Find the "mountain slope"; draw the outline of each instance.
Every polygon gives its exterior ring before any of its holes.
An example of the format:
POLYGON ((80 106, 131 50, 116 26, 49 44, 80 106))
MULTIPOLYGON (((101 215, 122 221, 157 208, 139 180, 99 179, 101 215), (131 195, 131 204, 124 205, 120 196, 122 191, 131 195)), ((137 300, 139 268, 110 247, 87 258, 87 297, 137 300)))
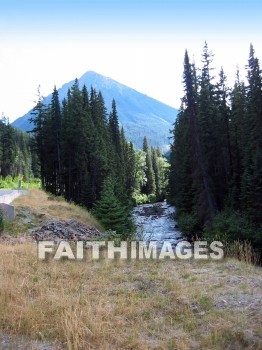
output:
MULTIPOLYGON (((141 148, 144 136, 146 135, 151 146, 160 146, 163 151, 168 149, 170 130, 177 114, 177 110, 167 105, 134 90, 111 79, 91 71, 87 71, 79 80, 80 89, 85 84, 89 92, 91 86, 97 90, 102 92, 108 112, 111 110, 112 99, 115 98, 120 123, 124 126, 127 139, 135 143, 136 147, 141 148)), ((31 130, 32 126, 28 120, 31 116, 30 111, 26 114, 13 122, 13 126, 19 129, 26 131, 31 130)), ((74 81, 71 81, 58 89, 60 101, 67 96, 68 89, 73 85, 74 81)), ((45 104, 51 103, 51 94, 44 99, 45 104)))

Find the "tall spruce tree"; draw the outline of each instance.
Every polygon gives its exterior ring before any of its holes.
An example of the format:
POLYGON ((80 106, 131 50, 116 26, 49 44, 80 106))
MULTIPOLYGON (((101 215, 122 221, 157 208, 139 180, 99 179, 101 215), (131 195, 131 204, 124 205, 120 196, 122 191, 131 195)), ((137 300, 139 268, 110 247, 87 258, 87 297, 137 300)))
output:
POLYGON ((143 191, 146 195, 155 194, 156 189, 155 180, 155 176, 152 164, 151 154, 150 150, 146 136, 145 135, 143 142, 143 151, 145 152, 146 160, 146 170, 145 168, 146 182, 143 191))
POLYGON ((243 81, 240 81, 239 69, 236 75, 236 80, 233 89, 231 93, 231 122, 229 123, 230 133, 230 137, 232 160, 231 181, 230 179, 229 189, 228 204, 236 210, 239 210, 241 207, 241 190, 242 192, 241 183, 241 178, 242 180, 244 166, 243 161, 244 150, 245 146, 246 131, 246 88, 243 81))
POLYGON ((230 180, 232 175, 232 155, 230 133, 229 123, 230 121, 231 115, 228 103, 229 91, 226 85, 226 77, 222 67, 219 76, 219 80, 214 89, 214 122, 213 126, 215 143, 215 147, 214 151, 215 157, 213 160, 214 166, 214 174, 212 175, 214 184, 214 190, 217 206, 219 210, 222 210, 227 199, 230 180))
POLYGON ((247 110, 245 146, 243 159, 244 165, 244 170, 242 178, 242 207, 246 209, 251 218, 258 224, 262 224, 261 212, 262 210, 262 136, 262 79, 259 61, 255 56, 252 44, 250 47, 250 52, 247 70, 248 74, 247 103, 247 110))
POLYGON ((189 131, 189 119, 182 105, 180 111, 175 122, 173 132, 173 138, 174 140, 171 146, 170 162, 169 185, 169 201, 175 205, 177 209, 177 213, 182 215, 188 213, 192 213, 194 210, 195 189, 193 185, 193 169, 192 150, 190 146, 189 131))
POLYGON ((45 146, 45 151, 48 156, 46 160, 46 181, 45 186, 46 190, 51 192, 56 195, 62 192, 62 170, 61 147, 61 115, 59 99, 58 92, 55 86, 52 96, 51 104, 48 111, 43 129, 44 138, 45 146))
POLYGON ((43 98, 40 91, 40 85, 38 88, 38 100, 31 114, 33 116, 29 120, 34 126, 30 133, 32 133, 35 142, 34 145, 34 149, 38 156, 40 172, 41 180, 43 190, 45 187, 45 183, 47 174, 46 169, 46 162, 47 156, 45 145, 45 141, 44 128, 47 116, 47 106, 45 106, 43 102, 43 98))
POLYGON ((211 92, 209 68, 209 63, 210 63, 206 45, 205 44, 204 53, 204 65, 202 73, 201 86, 201 92, 197 96, 197 90, 194 66, 190 64, 187 50, 185 54, 184 69, 185 101, 185 112, 189 120, 189 134, 190 150, 193 167, 192 175, 193 179, 194 191, 196 192, 197 204, 197 212, 201 221, 210 224, 215 216, 216 206, 214 196, 212 189, 212 181, 210 175, 210 167, 211 155, 209 154, 208 143, 211 140, 211 130, 210 132, 211 122, 209 119, 211 112, 211 92))

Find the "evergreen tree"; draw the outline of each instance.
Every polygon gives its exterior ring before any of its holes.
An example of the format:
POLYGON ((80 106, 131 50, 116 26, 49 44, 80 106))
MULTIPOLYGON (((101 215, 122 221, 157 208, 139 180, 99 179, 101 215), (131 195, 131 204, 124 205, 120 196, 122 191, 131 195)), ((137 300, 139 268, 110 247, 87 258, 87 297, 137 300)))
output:
POLYGON ((92 191, 92 195, 95 200, 99 199, 101 191, 103 187, 103 183, 104 179, 108 176, 109 172, 110 164, 110 155, 112 151, 112 146, 108 130, 107 113, 103 97, 100 91, 98 95, 95 90, 91 87, 90 109, 91 107, 91 122, 90 127, 92 143, 90 145, 90 151, 89 172, 91 180, 92 191))
POLYGON ((223 209, 226 200, 228 196, 229 183, 232 175, 232 154, 229 123, 231 116, 230 110, 228 104, 229 90, 226 85, 226 77, 222 68, 219 74, 219 82, 216 84, 214 101, 215 115, 213 129, 215 144, 214 154, 215 154, 213 161, 214 165, 214 173, 212 176, 214 184, 214 191, 217 205, 219 210, 223 209))
POLYGON ((45 151, 48 156, 46 160, 46 181, 45 186, 46 190, 51 192, 56 195, 62 192, 62 170, 61 147, 61 115, 59 99, 58 92, 55 86, 52 96, 51 105, 49 108, 43 128, 44 139, 45 145, 45 151))
POLYGON ((258 234, 261 230, 262 192, 262 85, 261 72, 258 59, 254 56, 254 50, 251 44, 247 71, 248 83, 247 87, 240 79, 238 71, 235 84, 231 94, 226 84, 226 77, 222 68, 217 84, 213 84, 210 65, 212 61, 212 57, 205 42, 203 54, 203 65, 200 78, 197 78, 195 66, 190 64, 189 58, 186 51, 184 65, 184 77, 185 95, 182 100, 182 105, 173 130, 174 139, 171 147, 169 185, 169 198, 176 206, 178 215, 182 222, 194 229, 204 229, 205 234, 210 234, 213 239, 219 236, 231 240, 238 238, 251 240, 258 248, 262 244, 258 234))
POLYGON ((34 124, 34 128, 29 132, 32 133, 35 141, 34 146, 34 151, 37 153, 39 162, 40 172, 42 184, 42 188, 45 188, 46 172, 46 162, 47 156, 45 148, 44 129, 45 122, 47 114, 47 107, 43 103, 43 98, 40 92, 40 85, 38 88, 38 100, 35 107, 33 109, 32 116, 29 121, 34 124))
POLYGON ((152 165, 151 154, 149 147, 148 142, 146 137, 144 137, 143 146, 143 151, 145 152, 146 160, 146 167, 145 171, 146 181, 144 188, 142 190, 145 194, 149 195, 151 194, 155 194, 156 189, 155 180, 155 176, 152 165))
POLYGON ((238 210, 241 208, 241 204, 240 200, 241 196, 241 181, 243 173, 243 158, 245 145, 246 113, 246 89, 244 83, 240 81, 239 72, 238 69, 236 76, 236 80, 231 95, 231 122, 229 123, 230 133, 231 152, 232 156, 232 162, 231 177, 229 187, 228 204, 235 209, 238 210))
POLYGON ((124 153, 125 141, 125 137, 122 130, 122 136, 120 132, 118 117, 117 113, 115 100, 113 100, 112 103, 112 109, 110 114, 109 115, 109 130, 113 147, 112 152, 112 161, 111 166, 113 169, 117 169, 117 171, 116 175, 118 179, 122 186, 124 185, 124 181, 125 171, 123 161, 124 163, 124 153))
POLYGON ((1 168, 1 173, 3 177, 13 174, 13 169, 15 158, 15 137, 14 130, 7 120, 1 136, 1 147, 2 151, 1 168))
POLYGON ((62 171, 62 166, 61 161, 62 163, 61 154, 61 117, 62 119, 59 100, 58 92, 55 87, 52 95, 51 110, 51 118, 52 132, 54 148, 54 161, 53 159, 54 175, 55 179, 54 180, 54 190, 55 194, 60 193, 61 193, 62 189, 62 181, 61 177, 62 171))
POLYGON ((251 44, 247 70, 248 70, 247 106, 247 111, 245 145, 243 158, 244 170, 242 178, 242 208, 246 209, 251 218, 258 224, 262 224, 261 212, 262 208, 262 147, 262 81, 261 72, 258 59, 254 55, 254 49, 251 44))
POLYGON ((34 172, 34 168, 37 162, 37 158, 36 154, 32 148, 31 150, 31 145, 33 141, 31 137, 27 134, 12 127, 9 123, 8 118, 3 117, 0 121, 0 176, 4 178, 10 176, 13 178, 23 175, 26 181, 29 181, 30 178, 34 176, 39 177, 39 173, 34 172))
POLYGON ((170 162, 169 185, 169 201, 176 206, 178 214, 192 213, 194 209, 194 196, 192 160, 192 153, 190 148, 189 133, 189 119, 186 115, 182 105, 174 126, 173 135, 174 141, 171 147, 170 162))
POLYGON ((211 112, 211 92, 209 68, 209 55, 207 51, 207 47, 205 44, 204 51, 204 66, 202 72, 201 87, 201 91, 198 99, 194 67, 190 64, 187 50, 185 54, 184 71, 185 99, 185 114, 189 120, 189 130, 190 156, 193 165, 192 172, 194 191, 196 195, 196 199, 197 203, 196 208, 198 215, 201 221, 210 224, 215 216, 216 206, 212 189, 212 181, 210 175, 210 168, 211 154, 209 153, 208 142, 211 142, 210 146, 212 149, 212 143, 210 131, 211 124, 209 119, 211 112))
POLYGON ((168 177, 168 170, 169 168, 166 160, 162 157, 161 152, 156 148, 152 148, 151 152, 152 156, 152 165, 155 177, 156 191, 156 199, 159 201, 164 200, 166 196, 166 190, 168 183, 167 181, 168 177))
POLYGON ((125 171, 126 169, 125 176, 125 186, 126 192, 129 198, 133 195, 136 185, 136 166, 135 168, 136 162, 136 153, 133 142, 127 143, 126 141, 126 153, 124 157, 125 171))
POLYGON ((120 157, 122 149, 121 148, 121 140, 120 136, 119 123, 117 113, 115 100, 113 100, 112 103, 112 110, 109 116, 109 126, 111 134, 113 145, 114 145, 116 154, 120 157))
POLYGON ((124 209, 121 202, 120 202, 115 193, 115 186, 114 182, 111 178, 107 178, 104 183, 104 187, 101 194, 101 198, 96 204, 94 212, 96 217, 97 217, 105 228, 105 229, 110 230, 116 231, 116 233, 121 235, 124 238, 126 238, 132 234, 132 221, 129 215, 129 212, 124 209))

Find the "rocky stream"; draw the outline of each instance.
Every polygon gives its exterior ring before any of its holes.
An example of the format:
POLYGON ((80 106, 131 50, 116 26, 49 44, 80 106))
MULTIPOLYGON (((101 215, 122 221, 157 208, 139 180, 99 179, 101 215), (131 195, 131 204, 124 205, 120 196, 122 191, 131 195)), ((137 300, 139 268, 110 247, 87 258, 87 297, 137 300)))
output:
POLYGON ((169 241, 174 248, 178 242, 183 240, 182 233, 178 230, 176 221, 174 219, 175 208, 171 206, 165 201, 159 203, 147 204, 140 205, 134 208, 133 213, 133 217, 135 222, 136 228, 136 237, 138 240, 149 241, 157 241, 157 246, 160 250, 164 241, 169 241))

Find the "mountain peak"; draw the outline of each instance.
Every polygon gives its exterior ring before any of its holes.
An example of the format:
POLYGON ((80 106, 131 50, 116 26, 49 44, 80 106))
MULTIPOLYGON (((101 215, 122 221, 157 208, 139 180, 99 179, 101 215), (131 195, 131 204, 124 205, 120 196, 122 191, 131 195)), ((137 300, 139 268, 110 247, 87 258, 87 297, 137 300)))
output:
POLYGON ((85 81, 89 82, 89 81, 93 82, 93 85, 91 85, 95 88, 99 88, 101 91, 101 87, 112 88, 113 86, 121 91, 126 88, 131 89, 124 85, 120 83, 109 77, 103 75, 91 70, 92 71, 88 71, 79 78, 79 80, 80 82, 85 81))
MULTIPOLYGON (((143 139, 146 135, 150 145, 159 147, 164 151, 168 149, 169 145, 170 130, 177 114, 177 110, 165 104, 147 96, 112 79, 93 71, 88 71, 78 79, 80 89, 85 85, 90 92, 91 86, 98 91, 102 92, 108 112, 111 108, 112 100, 115 99, 120 123, 124 127, 127 139, 135 143, 137 148, 142 148, 143 139)), ((26 114, 13 122, 13 126, 22 130, 31 130, 32 128, 28 120, 31 116, 30 111, 26 114)), ((64 85, 58 90, 60 102, 67 96, 67 91, 74 84, 74 80, 64 85)), ((48 105, 51 101, 51 94, 45 98, 43 102, 48 105)))

